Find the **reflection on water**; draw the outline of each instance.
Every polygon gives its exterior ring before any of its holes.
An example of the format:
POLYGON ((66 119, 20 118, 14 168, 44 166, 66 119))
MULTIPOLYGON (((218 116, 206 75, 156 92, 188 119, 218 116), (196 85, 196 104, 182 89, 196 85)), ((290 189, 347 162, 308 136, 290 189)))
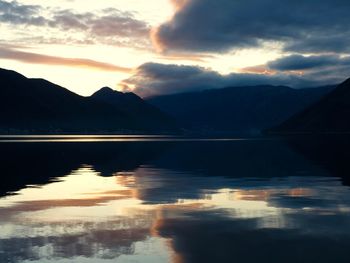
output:
POLYGON ((350 196, 344 172, 349 172, 343 156, 346 152, 349 140, 336 141, 331 138, 313 143, 300 138, 291 140, 175 141, 162 142, 158 141, 113 143, 0 143, 2 160, 1 169, 2 182, 0 204, 0 262, 57 262, 61 263, 120 262, 290 262, 349 262, 348 246, 350 239, 350 196), (329 154, 335 160, 323 162, 329 154), (321 141, 323 146, 323 155, 318 147, 321 141))
POLYGON ((0 135, 0 141, 3 143, 12 143, 16 142, 25 143, 23 142, 32 143, 40 143, 47 142, 45 143, 60 142, 68 143, 85 142, 145 142, 149 141, 153 142, 156 141, 163 142, 176 141, 180 142, 197 141, 229 141, 246 140, 241 138, 240 139, 226 138, 191 138, 178 136, 164 135, 0 135))

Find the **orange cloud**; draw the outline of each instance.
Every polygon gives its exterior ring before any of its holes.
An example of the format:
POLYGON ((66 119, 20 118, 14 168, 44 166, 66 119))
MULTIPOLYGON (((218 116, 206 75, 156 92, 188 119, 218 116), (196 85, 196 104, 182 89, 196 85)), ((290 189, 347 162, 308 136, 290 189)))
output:
POLYGON ((242 73, 257 74, 273 75, 277 73, 275 70, 272 70, 268 68, 264 65, 258 65, 256 66, 255 66, 243 68, 239 70, 241 74, 242 73))
POLYGON ((184 61, 182 60, 188 61, 201 62, 205 62, 207 58, 211 58, 215 57, 213 55, 205 54, 199 54, 199 55, 187 53, 165 53, 158 57, 161 59, 172 60, 177 61, 175 60, 179 60, 184 61))
POLYGON ((70 58, 53 56, 38 54, 39 53, 26 52, 4 47, 0 47, 0 59, 7 59, 14 60, 26 63, 36 64, 55 65, 65 66, 72 67, 82 67, 105 71, 113 71, 118 72, 129 73, 133 70, 130 68, 119 66, 112 64, 88 59, 78 58, 70 58))
POLYGON ((188 0, 171 0, 171 2, 176 9, 177 10, 181 9, 186 4, 188 0))
POLYGON ((157 53, 163 53, 165 50, 165 46, 159 38, 159 27, 155 27, 150 30, 150 38, 153 45, 157 53))
MULTIPOLYGON (((152 28, 150 31, 150 38, 153 45, 157 52, 162 53, 166 50, 166 47, 164 43, 163 44, 160 38, 159 39, 159 34, 160 26, 158 27, 152 28)), ((171 17, 169 21, 172 21, 175 14, 185 6, 188 2, 188 0, 171 0, 171 2, 175 8, 175 12, 173 16, 171 17)))
MULTIPOLYGON (((266 65, 258 65, 256 66, 248 67, 240 69, 239 70, 240 73, 257 74, 270 75, 274 75, 278 73, 278 71, 273 69, 268 68, 266 65)), ((291 75, 303 76, 304 74, 304 72, 303 71, 295 70, 287 70, 283 72, 290 74, 291 75)))

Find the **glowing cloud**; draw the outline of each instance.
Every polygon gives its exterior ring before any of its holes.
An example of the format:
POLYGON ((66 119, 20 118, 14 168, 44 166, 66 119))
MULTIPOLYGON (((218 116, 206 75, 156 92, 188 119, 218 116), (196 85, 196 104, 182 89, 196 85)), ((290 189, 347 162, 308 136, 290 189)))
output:
POLYGON ((101 62, 89 59, 79 58, 71 58, 52 56, 28 52, 21 51, 8 48, 0 47, 0 59, 7 59, 14 60, 26 63, 37 64, 55 65, 71 67, 83 67, 105 71, 113 71, 120 72, 129 73, 133 70, 130 68, 119 66, 113 64, 101 62))

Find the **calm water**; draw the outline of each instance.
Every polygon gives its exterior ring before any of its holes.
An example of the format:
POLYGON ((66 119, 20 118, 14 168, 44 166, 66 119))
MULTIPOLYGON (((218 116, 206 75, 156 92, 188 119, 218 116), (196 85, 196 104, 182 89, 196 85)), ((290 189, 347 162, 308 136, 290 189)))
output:
POLYGON ((161 137, 121 136, 95 136, 15 137, 8 136, 0 138, 0 172, 1 176, 0 197, 0 262, 56 263, 163 262, 183 263, 188 262, 336 262, 350 262, 350 176, 349 172, 350 140, 346 137, 214 140, 161 137))

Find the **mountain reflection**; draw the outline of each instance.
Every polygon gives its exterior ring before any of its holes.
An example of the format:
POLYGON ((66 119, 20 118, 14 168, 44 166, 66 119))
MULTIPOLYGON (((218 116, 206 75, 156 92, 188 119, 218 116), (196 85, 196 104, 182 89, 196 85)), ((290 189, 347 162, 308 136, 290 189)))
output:
MULTIPOLYGON (((9 153, 1 157, 7 161, 2 164, 3 196, 0 200, 0 262, 79 262, 207 262, 335 262, 349 262, 348 249, 350 238, 350 197, 345 174, 335 173, 331 167, 342 158, 324 164, 318 152, 313 155, 311 146, 307 146, 306 141, 268 139, 264 140, 218 141, 93 143, 1 144, 1 151, 9 153)), ((308 145, 319 145, 313 141, 308 145)), ((323 138, 323 145, 328 140, 323 138)), ((329 154, 336 154, 330 150, 329 154)))

